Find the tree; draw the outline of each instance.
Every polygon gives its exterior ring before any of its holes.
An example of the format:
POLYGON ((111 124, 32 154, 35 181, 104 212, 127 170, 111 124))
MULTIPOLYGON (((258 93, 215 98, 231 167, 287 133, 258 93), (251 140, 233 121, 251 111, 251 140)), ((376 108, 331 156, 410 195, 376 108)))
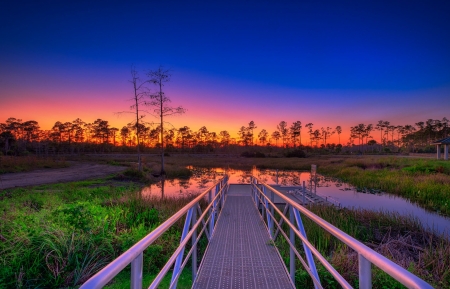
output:
POLYGON ((313 130, 313 123, 309 123, 304 126, 307 128, 308 128, 308 132, 310 137, 310 145, 312 148, 313 137, 314 139, 313 130))
POLYGON ((258 135, 259 142, 264 145, 266 142, 267 144, 268 132, 264 129, 262 129, 260 133, 258 135))
POLYGON ((161 65, 157 70, 150 71, 146 74, 149 78, 149 82, 157 86, 157 92, 149 95, 150 101, 145 104, 154 107, 154 113, 158 116, 160 120, 161 132, 161 170, 160 174, 163 176, 166 174, 164 168, 164 139, 163 135, 164 131, 164 118, 173 115, 182 114, 186 111, 182 106, 174 107, 168 105, 171 101, 169 97, 167 97, 163 91, 164 84, 170 81, 170 75, 168 70, 164 70, 161 65))
POLYGON ((338 135, 339 145, 340 143, 340 134, 342 133, 342 129, 341 126, 336 126, 335 130, 338 135))
MULTIPOLYGON (((177 140, 183 150, 185 148, 186 144, 191 137, 192 139, 192 133, 191 129, 187 126, 185 126, 178 129, 177 140)), ((189 143, 188 146, 189 148, 189 143)))
MULTIPOLYGON (((137 147, 138 161, 138 170, 142 172, 142 166, 140 146, 140 138, 141 134, 140 129, 141 128, 140 123, 145 116, 143 113, 142 107, 145 105, 145 101, 144 97, 145 97, 147 93, 147 88, 144 86, 149 82, 146 80, 141 80, 138 75, 137 71, 135 69, 133 65, 131 68, 131 80, 129 81, 133 86, 133 97, 129 100, 134 103, 130 106, 130 111, 123 111, 116 114, 130 113, 134 113, 135 119, 131 124, 134 128, 136 132, 137 147)), ((123 127, 120 133, 122 134, 123 127)))
POLYGON ((336 132, 331 130, 333 129, 329 127, 328 126, 325 130, 322 126, 321 131, 322 137, 324 145, 328 144, 327 143, 327 139, 333 135, 336 132))
MULTIPOLYGON (((295 121, 297 122, 293 122, 289 129, 290 134, 293 141, 294 149, 296 146, 296 138, 301 135, 301 122, 299 121, 295 121)), ((300 141, 300 146, 301 144, 301 139, 300 141)))
POLYGON ((282 138, 283 147, 285 147, 285 141, 286 143, 288 133, 287 124, 285 121, 281 121, 277 126, 277 130, 278 130, 282 138))
POLYGON ((255 121, 250 121, 248 127, 249 133, 250 131, 251 139, 251 144, 253 147, 254 142, 253 144, 253 133, 254 129, 258 128, 257 127, 254 122, 255 121))
POLYGON ((128 127, 127 126, 123 126, 121 130, 120 129, 120 133, 123 147, 124 146, 127 146, 127 141, 130 135, 130 131, 128 127))
POLYGON ((276 144, 276 146, 278 146, 277 143, 278 141, 281 137, 281 135, 279 131, 274 131, 271 135, 274 140, 275 138, 276 144))
POLYGON ((238 134, 242 144, 246 146, 248 146, 250 144, 251 140, 251 134, 248 127, 242 126, 241 127, 238 132, 238 134))
POLYGON ((220 141, 223 146, 228 146, 228 145, 230 141, 230 135, 228 131, 224 130, 225 131, 221 131, 219 134, 221 140, 220 141))

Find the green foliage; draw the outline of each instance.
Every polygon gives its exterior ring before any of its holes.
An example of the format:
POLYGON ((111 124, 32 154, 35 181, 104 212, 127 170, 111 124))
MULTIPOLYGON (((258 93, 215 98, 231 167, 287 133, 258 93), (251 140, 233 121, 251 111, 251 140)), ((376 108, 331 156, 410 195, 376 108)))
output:
POLYGON ((446 215, 450 215, 450 177, 450 163, 445 161, 403 158, 393 157, 386 158, 374 157, 366 157, 362 158, 348 158, 339 163, 326 163, 318 166, 320 173, 339 178, 357 187, 374 189, 401 196, 419 204, 423 207, 440 213, 446 215))
MULTIPOLYGON (((64 184, 48 185, 32 188, 18 189, 0 192, 0 211, 2 220, 0 226, 0 287, 39 288, 73 287, 85 281, 121 253, 128 249, 154 229, 162 222, 192 199, 143 199, 136 192, 136 188, 132 186, 124 187, 102 186, 102 181, 90 181, 64 184), (99 185, 92 188, 92 184, 99 185)), ((148 273, 157 272, 166 262, 179 242, 181 224, 177 224, 173 230, 166 233, 144 252, 144 270, 148 273)))

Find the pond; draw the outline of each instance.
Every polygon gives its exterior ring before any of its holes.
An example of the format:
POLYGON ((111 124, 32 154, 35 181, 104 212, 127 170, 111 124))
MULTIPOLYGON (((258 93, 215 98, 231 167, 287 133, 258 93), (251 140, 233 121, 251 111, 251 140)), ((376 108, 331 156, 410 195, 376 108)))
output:
POLYGON ((311 172, 306 172, 266 170, 253 169, 251 170, 238 170, 218 168, 202 168, 188 167, 193 171, 193 176, 188 179, 165 180, 164 184, 160 183, 145 187, 142 191, 142 195, 167 197, 193 195, 199 194, 220 179, 226 173, 230 174, 230 184, 237 183, 242 184, 249 183, 251 174, 256 176, 262 181, 268 184, 277 184, 285 186, 295 186, 302 185, 304 181, 307 188, 318 195, 338 203, 343 207, 350 208, 362 208, 377 211, 396 212, 401 215, 413 217, 419 220, 423 226, 441 233, 450 234, 450 218, 442 216, 434 212, 428 211, 401 197, 378 191, 368 190, 361 190, 338 180, 322 176, 318 176, 316 181, 311 180, 311 172))

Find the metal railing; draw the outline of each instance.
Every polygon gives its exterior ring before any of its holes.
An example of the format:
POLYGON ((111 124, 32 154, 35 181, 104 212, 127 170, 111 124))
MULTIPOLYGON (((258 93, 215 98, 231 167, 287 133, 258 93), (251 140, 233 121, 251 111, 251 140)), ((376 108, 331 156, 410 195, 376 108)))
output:
POLYGON ((202 193, 141 240, 84 283, 80 288, 100 288, 104 286, 109 282, 120 272, 131 263, 131 289, 142 289, 143 261, 143 252, 156 240, 182 217, 186 215, 185 221, 181 237, 180 244, 156 277, 151 284, 149 288, 157 288, 164 277, 173 266, 173 271, 170 286, 170 288, 176 288, 178 280, 183 269, 191 256, 193 280, 195 280, 197 273, 197 244, 204 232, 209 241, 215 228, 216 218, 224 203, 224 196, 228 188, 228 175, 224 177, 202 193), (202 213, 199 202, 206 197, 208 195, 208 204, 202 213), (189 240, 191 247, 184 258, 184 252, 189 240))
POLYGON ((372 288, 372 278, 371 265, 373 264, 404 285, 409 288, 434 288, 421 279, 395 263, 371 249, 362 243, 329 223, 316 215, 304 207, 291 200, 280 192, 268 185, 259 181, 256 177, 252 177, 251 180, 253 198, 258 208, 261 208, 261 213, 267 222, 267 227, 272 240, 275 240, 280 233, 283 235, 290 247, 290 258, 289 271, 291 279, 294 280, 295 274, 295 262, 297 257, 313 280, 316 289, 323 288, 316 268, 313 256, 325 267, 343 288, 353 288, 333 267, 308 240, 302 221, 301 214, 308 218, 354 250, 358 253, 359 279, 359 288, 367 289, 372 288), (295 247, 295 239, 296 235, 302 241, 306 262, 295 247), (274 200, 275 195, 282 199, 286 204, 283 212, 275 205, 274 200), (289 228, 289 238, 282 228, 283 223, 287 224, 289 228), (279 221, 275 221, 275 210, 280 217, 279 221), (289 217, 286 216, 289 209, 289 217), (274 224, 277 227, 275 232, 274 224))

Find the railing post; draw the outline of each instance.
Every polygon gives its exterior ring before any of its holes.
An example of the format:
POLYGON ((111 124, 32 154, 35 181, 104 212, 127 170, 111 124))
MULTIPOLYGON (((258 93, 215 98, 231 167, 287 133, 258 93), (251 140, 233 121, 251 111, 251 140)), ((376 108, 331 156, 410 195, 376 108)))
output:
MULTIPOLYGON (((197 229, 192 229, 194 230, 191 238, 192 248, 193 248, 192 253, 192 281, 194 282, 197 276, 197 244, 195 244, 197 237, 197 229)), ((194 226, 197 221, 197 212, 194 210, 192 217, 191 224, 192 228, 194 226)))
MULTIPOLYGON (((290 248, 290 277, 293 283, 295 284, 295 272, 296 268, 295 267, 296 259, 294 250, 291 246, 290 248)), ((295 221, 294 218, 294 213, 292 205, 289 205, 289 219, 292 225, 295 221)), ((290 241, 295 247, 295 235, 294 231, 292 227, 290 227, 290 241)))
MULTIPOLYGON (((194 207, 191 207, 188 211, 186 217, 185 223, 183 229, 181 238, 180 243, 184 240, 189 231, 189 228, 191 223, 191 219, 194 211, 194 207)), ((176 276, 179 272, 182 262, 185 248, 183 248, 177 257, 175 263, 172 276, 171 283, 171 285, 174 281, 176 276)), ((172 288, 176 289, 176 283, 172 288)))
POLYGON ((264 195, 265 197, 265 188, 266 187, 262 186, 262 192, 260 192, 261 201, 262 213, 261 213, 264 220, 265 216, 265 210, 266 208, 265 203, 264 199, 265 201, 264 195))
MULTIPOLYGON (((273 217, 270 218, 270 233, 272 238, 274 239, 274 210, 273 206, 271 206, 270 209, 271 214, 273 217)), ((274 193, 271 189, 271 201, 273 205, 274 203, 274 193)))
MULTIPOLYGON (((311 251, 307 245, 306 245, 302 242, 308 264, 311 271, 318 281, 320 284, 320 279, 317 271, 311 251)), ((301 234, 307 239, 306 233, 304 228, 300 214, 298 210, 294 208, 294 216, 298 227, 301 234)), ((320 288, 314 282, 315 289, 316 289, 320 288)))
MULTIPOLYGON (((211 206, 210 211, 209 229, 210 236, 212 237, 214 226, 214 206, 211 206)), ((212 188, 208 194, 209 198, 208 204, 212 204, 211 203, 213 199, 212 192, 212 188)))
POLYGON ((359 270, 359 288, 362 289, 371 289, 372 287, 371 265, 370 261, 367 260, 362 254, 358 254, 359 270))
POLYGON ((303 196, 303 206, 306 207, 306 199, 305 194, 306 196, 306 190, 305 181, 303 181, 303 192, 302 190, 303 196))
POLYGON ((143 253, 141 252, 131 263, 131 281, 130 288, 133 289, 142 289, 142 285, 143 259, 143 253))

